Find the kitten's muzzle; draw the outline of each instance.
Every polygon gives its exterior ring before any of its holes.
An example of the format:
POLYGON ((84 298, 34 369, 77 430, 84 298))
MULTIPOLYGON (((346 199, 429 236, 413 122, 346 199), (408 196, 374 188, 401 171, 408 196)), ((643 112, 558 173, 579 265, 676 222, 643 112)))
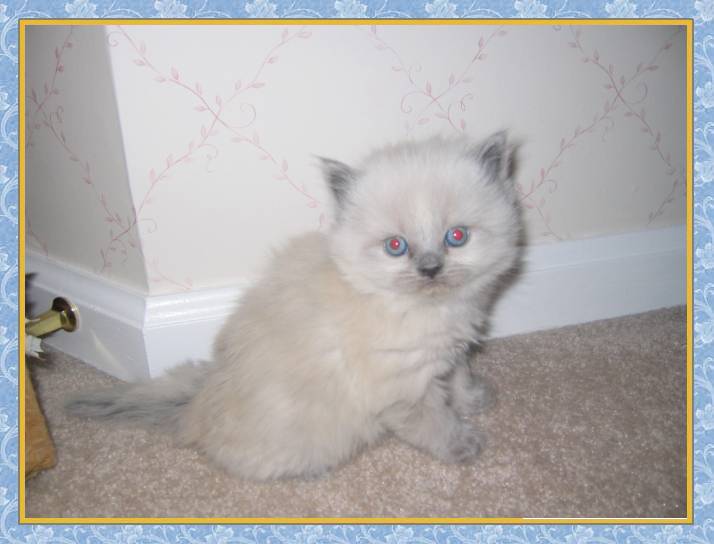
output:
POLYGON ((433 279, 443 268, 443 262, 440 256, 432 253, 427 253, 418 258, 416 265, 417 265, 417 270, 420 275, 433 279))

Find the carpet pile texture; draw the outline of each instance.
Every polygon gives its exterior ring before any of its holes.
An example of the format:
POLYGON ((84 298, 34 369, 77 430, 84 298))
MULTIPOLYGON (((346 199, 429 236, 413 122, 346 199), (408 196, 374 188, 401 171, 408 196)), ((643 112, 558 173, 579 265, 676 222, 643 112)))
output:
POLYGON ((474 370, 497 390, 497 405, 476 417, 489 442, 478 460, 466 465, 447 465, 390 437, 320 479, 257 483, 234 478, 211 466, 198 452, 176 446, 170 436, 148 430, 70 418, 63 411, 64 401, 75 392, 110 386, 118 381, 62 353, 54 352, 30 369, 57 449, 58 465, 26 482, 26 515, 30 517, 190 517, 213 518, 271 517, 439 517, 686 517, 686 317, 682 307, 489 341, 473 360, 474 370))

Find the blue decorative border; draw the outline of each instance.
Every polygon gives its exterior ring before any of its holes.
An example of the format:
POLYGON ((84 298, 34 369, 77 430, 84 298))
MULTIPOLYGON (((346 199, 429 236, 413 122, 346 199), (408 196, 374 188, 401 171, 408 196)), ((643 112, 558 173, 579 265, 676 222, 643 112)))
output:
POLYGON ((209 542, 213 543, 292 542, 362 542, 396 544, 405 542, 546 543, 706 543, 714 541, 714 369, 714 360, 714 157, 714 1, 642 0, 638 3, 623 0, 576 1, 562 0, 454 0, 195 0, 75 0, 69 1, 29 0, 0 5, 0 272, 0 490, 0 538, 13 542, 68 544, 75 541, 110 542, 209 542), (465 17, 532 18, 551 17, 606 18, 690 18, 695 20, 694 105, 694 338, 695 354, 694 377, 694 525, 502 525, 467 526, 313 525, 302 526, 212 525, 76 525, 18 525, 18 144, 18 19, 23 18, 199 18, 363 18, 458 18, 465 17))

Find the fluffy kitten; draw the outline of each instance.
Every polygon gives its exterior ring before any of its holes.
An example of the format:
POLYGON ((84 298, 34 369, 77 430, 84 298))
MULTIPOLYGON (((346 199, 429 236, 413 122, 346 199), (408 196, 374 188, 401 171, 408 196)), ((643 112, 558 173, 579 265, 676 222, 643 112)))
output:
POLYGON ((334 196, 335 222, 325 233, 311 233, 295 239, 274 256, 261 280, 247 292, 217 338, 212 363, 185 364, 152 381, 79 397, 68 405, 72 413, 85 416, 141 420, 173 427, 182 443, 196 446, 229 472, 256 479, 318 474, 347 460, 357 450, 389 432, 447 462, 464 462, 479 453, 483 438, 466 418, 484 402, 484 389, 473 380, 468 360, 469 347, 479 340, 495 283, 517 261, 521 221, 511 177, 512 147, 499 132, 476 146, 460 140, 433 139, 419 143, 404 143, 380 149, 355 168, 322 158, 323 170, 334 196))

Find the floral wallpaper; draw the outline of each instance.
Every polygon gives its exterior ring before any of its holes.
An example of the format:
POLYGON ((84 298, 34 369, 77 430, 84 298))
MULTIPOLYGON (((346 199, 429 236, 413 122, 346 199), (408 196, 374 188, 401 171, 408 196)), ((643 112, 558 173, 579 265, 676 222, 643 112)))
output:
MULTIPOLYGON (((626 0, 601 0, 596 2, 571 0, 507 0, 440 0, 413 2, 394 0, 315 0, 265 0, 239 1, 203 0, 196 1, 168 0, 74 0, 66 2, 53 2, 38 0, 0 3, 0 132, 0 400, 0 538, 13 543, 128 542, 212 542, 217 543, 242 542, 247 543, 262 542, 331 542, 338 543, 357 542, 387 544, 419 542, 480 543, 510 542, 527 543, 584 543, 707 543, 713 541, 714 493, 714 385, 711 367, 714 360, 714 199, 714 153, 712 133, 714 129, 714 66, 711 58, 714 37, 714 0, 683 1, 673 0, 653 0, 646 2, 633 2, 626 0), (414 18, 447 17, 525 18, 554 17, 570 18, 615 17, 649 18, 653 17, 692 18, 696 26, 694 49, 694 85, 692 98, 694 110, 693 188, 694 192, 693 229, 693 261, 694 364, 692 370, 694 377, 693 436, 694 443, 693 492, 692 498, 695 514, 693 524, 645 525, 584 525, 580 524, 538 525, 378 525, 228 525, 224 524, 188 525, 184 524, 172 525, 151 524, 143 525, 86 525, 18 524, 18 517, 18 395, 18 255, 17 244, 19 231, 18 216, 18 183, 29 180, 18 180, 18 132, 19 128, 17 87, 18 69, 18 20, 33 18, 80 18, 88 18, 172 18, 281 17, 304 17, 327 18, 347 17, 384 18, 391 17, 414 18)), ((676 207, 682 182, 675 183, 682 166, 676 148, 678 142, 671 138, 671 126, 664 117, 658 119, 649 105, 640 106, 631 102, 638 100, 638 83, 633 80, 632 86, 633 94, 626 97, 632 106, 632 110, 620 99, 608 107, 614 97, 613 88, 627 84, 629 78, 653 77, 659 74, 665 58, 670 54, 676 43, 659 53, 659 49, 669 43, 668 39, 637 53, 639 60, 634 65, 622 63, 620 55, 605 54, 606 50, 600 42, 591 42, 587 26, 578 36, 576 27, 572 31, 561 23, 556 23, 561 29, 549 28, 551 35, 565 41, 564 47, 584 68, 593 69, 589 76, 594 86, 598 80, 604 95, 596 108, 590 110, 588 101, 573 100, 583 105, 582 114, 585 118, 578 132, 573 126, 570 131, 556 137, 549 154, 543 154, 540 158, 545 158, 530 176, 536 187, 540 179, 540 168, 544 170, 543 180, 557 173, 558 190, 547 194, 546 206, 550 206, 552 199, 565 185, 563 173, 567 163, 555 158, 563 147, 563 153, 575 153, 578 145, 599 147, 603 132, 607 132, 605 139, 612 138, 627 126, 639 137, 649 153, 651 166, 659 165, 662 193, 658 194, 658 205, 650 208, 639 220, 644 224, 664 224, 665 218, 674 222, 671 210, 676 207), (592 122, 596 124, 601 115, 609 115, 613 121, 602 121, 598 131, 585 132, 592 122), (548 158, 558 164, 549 169, 548 158), (668 191, 673 188, 673 200, 669 201, 668 191), (664 204, 661 214, 656 214, 660 204, 664 204), (568 148, 569 143, 575 143, 575 147, 568 148), (640 59, 644 64, 637 69, 640 59), (658 69, 645 69, 651 65, 658 69), (614 67, 610 74, 610 63, 614 67), (578 136, 573 142, 569 138, 578 136), (656 54, 657 58, 648 64, 656 54)), ((172 78, 178 83, 163 82, 181 90, 178 82, 184 82, 197 92, 195 81, 202 81, 206 101, 215 113, 222 107, 214 100, 217 95, 225 103, 233 91, 222 86, 218 91, 212 87, 210 96, 205 81, 194 78, 189 80, 184 66, 158 64, 161 57, 154 57, 155 46, 146 39, 145 55, 164 77, 172 78), (178 77, 174 78, 173 66, 178 77)), ((406 121, 416 130, 424 129, 428 123, 436 122, 450 126, 450 118, 458 129, 463 118, 466 123, 466 130, 471 130, 469 119, 460 116, 461 107, 458 101, 450 110, 460 117, 450 116, 448 104, 445 112, 435 109, 431 120, 423 125, 418 125, 420 118, 408 117, 419 110, 413 105, 411 111, 403 112, 399 101, 394 109, 395 125, 402 136, 407 128, 406 121), (436 117, 437 112, 443 113, 446 117, 436 117)), ((288 179, 280 179, 281 185, 305 211, 305 217, 299 220, 319 224, 319 207, 309 208, 310 198, 291 186, 288 179)), ((268 147, 276 163, 269 158, 262 160, 268 170, 277 168, 277 176, 282 170, 283 160, 287 161, 287 170, 298 188, 302 189, 301 177, 293 176, 294 160, 268 147)), ((423 79, 417 83, 418 89, 434 96, 444 88, 444 80, 433 79, 429 92, 423 79)), ((490 47, 510 35, 503 36, 495 35, 487 45, 488 35, 483 36, 486 60, 496 52, 490 47)), ((145 191, 132 196, 134 203, 145 196, 152 183, 149 170, 144 172, 143 185, 145 191)), ((102 267, 101 255, 93 251, 90 268, 98 273, 102 267)), ((136 71, 146 77, 158 77, 149 66, 135 64, 136 71)), ((185 143, 194 142, 194 149, 202 137, 201 128, 206 122, 197 120, 197 136, 193 135, 185 143)), ((393 77, 402 78, 403 88, 410 84, 403 70, 393 70, 393 77)), ((378 27, 377 34, 365 34, 371 40, 390 37, 378 27)), ((386 58, 391 53, 389 49, 378 49, 378 41, 372 44, 376 53, 386 58)), ((567 230, 560 230, 553 214, 550 225, 558 235, 568 234, 567 230)), ((305 38, 297 37, 292 43, 306 46, 315 34, 305 38)), ((152 164, 157 179, 166 165, 164 162, 152 164)), ((305 191, 319 203, 321 198, 306 184, 305 191)), ((256 147, 244 141, 231 142, 257 152, 256 147)), ((41 233, 36 233, 39 239, 33 243, 33 248, 42 252, 41 233)), ((203 153, 202 161, 194 160, 192 164, 210 162, 211 153, 203 153)), ((258 131, 258 145, 267 145, 266 135, 258 131)), ((82 161, 76 161, 77 176, 82 183, 82 161)), ((170 150, 175 162, 188 148, 180 152, 170 150)), ((120 215, 126 227, 134 216, 120 215)), ((403 57, 405 67, 413 66, 416 61, 403 57)), ((32 237, 27 224, 23 235, 29 242, 32 237)), ((256 106, 256 123, 264 111, 256 106)), ((527 181, 523 186, 527 194, 531 187, 527 181)), ((390 59, 389 70, 399 62, 390 59)), ((281 51, 278 63, 287 60, 281 51)), ((475 102, 466 101, 467 112, 475 102)), ((161 186, 153 189, 159 199, 161 186)), ((142 40, 135 41, 141 54, 142 40)), ((37 95, 44 99, 42 84, 37 95)), ((56 250, 47 245, 47 253, 52 254, 56 250)), ((253 133, 249 127, 248 138, 252 143, 253 133)), ((452 85, 461 74, 455 71, 452 85)), ((27 105, 32 97, 26 96, 22 98, 27 105)), ((267 86, 254 89, 268 91, 271 87, 267 86)), ((213 118, 206 115, 211 120, 206 128, 207 135, 213 118)), ((111 266, 118 268, 118 256, 111 266)), ((56 63, 50 58, 48 66, 52 67, 56 63)), ((478 61, 479 66, 486 66, 487 62, 478 61)), ((255 74, 258 67, 254 65, 251 74, 255 74)), ((131 59, 143 60, 139 54, 131 59)), ((279 32, 276 44, 283 37, 279 32)), ((554 91, 559 87, 554 84, 550 89, 554 91)), ((106 201, 108 210, 115 210, 106 201)), ((242 79, 246 85, 252 79, 242 79)), ((655 96, 649 93, 645 101, 655 96)), ((475 51, 480 47, 477 38, 475 51)), ((388 44, 397 50, 393 41, 388 44)), ((327 151, 346 151, 334 148, 327 151)), ((656 88, 648 83, 648 90, 656 88)), ((541 187, 551 185, 548 180, 541 187)), ((127 47, 126 42, 116 47, 127 47)), ((206 111, 195 111, 198 116, 206 111)), ((61 45, 66 34, 57 43, 61 45)), ((345 109, 349 109, 349 103, 344 103, 345 109)), ((250 108, 242 113, 251 114, 250 108)), ((89 194, 92 187, 85 187, 89 194)), ((65 71, 70 69, 67 61, 65 71)), ((538 219, 532 212, 530 217, 538 219)))
POLYGON ((52 28, 35 27, 28 29, 26 37, 27 80, 28 100, 26 106, 24 147, 26 170, 26 203, 27 207, 26 226, 28 244, 43 256, 76 265, 109 277, 114 266, 122 268, 119 276, 128 286, 145 291, 146 281, 138 236, 127 227, 133 219, 133 206, 127 176, 105 35, 101 28, 65 27, 58 33, 52 28), (73 82, 69 87, 64 83, 68 78, 73 82))
MULTIPOLYGON (((685 31, 683 26, 485 25, 305 25, 151 26, 46 26, 30 28, 27 34, 27 85, 31 100, 26 119, 28 243, 35 251, 153 294, 227 285, 255 274, 268 249, 300 231, 325 228, 329 212, 315 154, 353 162, 374 147, 403 138, 422 138, 433 134, 464 135, 475 140, 503 127, 521 144, 517 186, 532 243, 545 243, 683 224, 685 217, 685 31)), ((353 17, 366 15, 366 4, 337 1, 336 8, 353 17)), ((255 1, 244 8, 264 17, 275 5, 255 1)), ((454 4, 430 3, 426 12, 441 16, 454 4)), ((165 13, 175 17, 188 5, 164 3, 165 13)))

